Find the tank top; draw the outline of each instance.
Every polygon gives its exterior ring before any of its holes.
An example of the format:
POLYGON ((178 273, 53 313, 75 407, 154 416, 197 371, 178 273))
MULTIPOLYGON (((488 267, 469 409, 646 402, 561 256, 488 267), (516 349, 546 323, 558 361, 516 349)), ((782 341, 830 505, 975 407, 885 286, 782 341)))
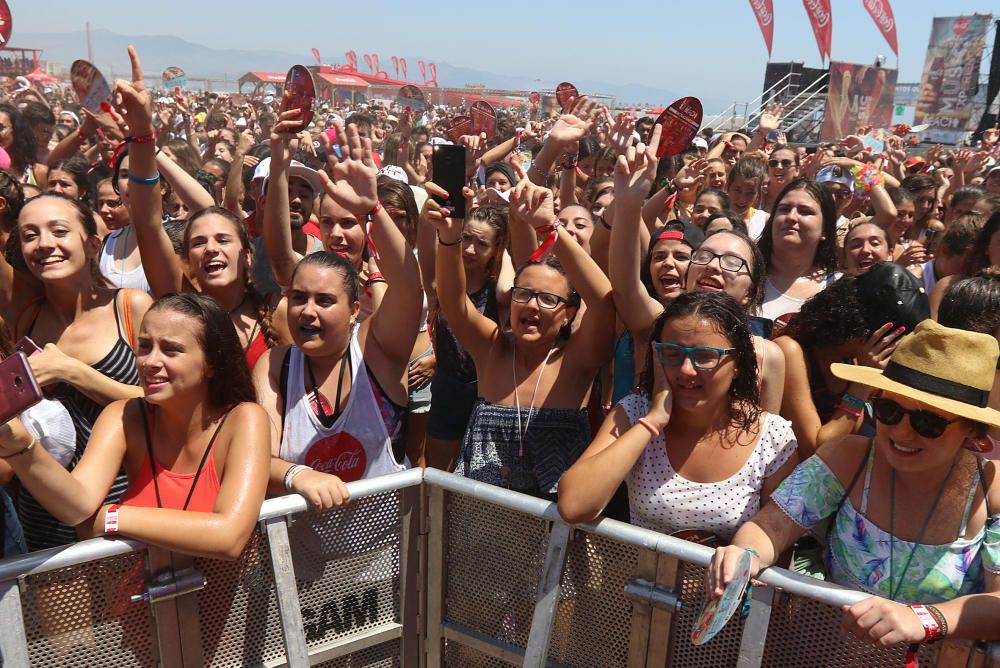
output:
POLYGON ((133 270, 122 272, 124 260, 115 258, 115 248, 120 237, 126 237, 122 244, 126 244, 132 228, 128 226, 113 232, 106 237, 102 246, 99 262, 100 273, 116 288, 130 288, 139 289, 151 294, 151 289, 141 264, 133 270))
POLYGON ((325 428, 313 411, 306 385, 306 362, 304 354, 294 345, 289 350, 288 385, 279 458, 285 461, 305 464, 318 471, 335 475, 345 482, 349 482, 404 470, 409 465, 398 463, 394 455, 389 433, 357 341, 357 329, 354 330, 349 348, 352 376, 351 390, 346 406, 331 427, 325 428))
MULTIPOLYGON (((808 300, 790 296, 780 291, 766 277, 763 301, 760 310, 760 315, 775 322, 776 330, 779 323, 783 326, 791 315, 800 312, 802 305, 808 300)), ((830 272, 823 277, 820 290, 824 289, 840 277, 840 272, 830 272)))
POLYGON ((258 329, 255 335, 245 349, 244 353, 249 367, 252 371, 257 362, 264 353, 267 352, 268 348, 263 332, 258 329))
MULTIPOLYGON (((436 357, 436 373, 443 374, 465 383, 474 383, 477 379, 474 361, 457 339, 449 326, 442 310, 438 309, 434 319, 433 338, 436 357)), ((496 297, 496 282, 489 279, 479 291, 468 293, 468 297, 478 312, 494 322, 499 323, 499 309, 496 297)))
POLYGON ((229 415, 227 410, 216 428, 202 456, 202 460, 197 471, 185 474, 175 473, 156 461, 152 449, 152 438, 155 422, 155 413, 148 411, 144 401, 141 405, 145 426, 147 456, 136 478, 122 497, 121 504, 136 507, 165 508, 198 512, 212 512, 221 486, 215 463, 214 448, 218 436, 229 415))
MULTIPOLYGON (((33 551, 75 542, 77 535, 75 528, 62 524, 46 511, 28 491, 22 488, 17 497, 17 510, 22 522, 29 549, 33 551)), ((93 426, 104 407, 91 399, 71 385, 61 385, 61 391, 56 398, 67 409, 76 430, 76 450, 66 470, 73 471, 78 464, 88 443, 93 426)), ((113 380, 128 385, 139 385, 139 380, 134 353, 125 338, 119 313, 119 289, 114 298, 114 311, 119 337, 109 352, 99 361, 93 364, 92 368, 113 380)), ((128 486, 128 478, 122 469, 115 479, 103 505, 118 502, 128 486)), ((38 316, 36 312, 26 333, 30 336, 38 316)))

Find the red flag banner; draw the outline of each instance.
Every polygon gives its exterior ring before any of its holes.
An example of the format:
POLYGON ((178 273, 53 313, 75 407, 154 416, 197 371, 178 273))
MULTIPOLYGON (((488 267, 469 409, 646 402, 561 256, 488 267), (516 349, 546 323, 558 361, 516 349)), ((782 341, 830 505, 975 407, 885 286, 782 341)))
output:
POLYGON ((773 0, 749 0, 752 8, 755 14, 770 57, 772 52, 772 47, 774 23, 773 0))
POLYGON ((831 51, 832 19, 830 0, 803 0, 803 4, 809 16, 812 27, 822 59, 828 59, 831 51))
POLYGON ((12 20, 11 13, 6 0, 0 0, 0 48, 6 47, 9 41, 12 31, 12 20))
POLYGON ((898 44, 893 12, 889 0, 863 0, 865 7, 888 43, 894 53, 898 57, 898 44))

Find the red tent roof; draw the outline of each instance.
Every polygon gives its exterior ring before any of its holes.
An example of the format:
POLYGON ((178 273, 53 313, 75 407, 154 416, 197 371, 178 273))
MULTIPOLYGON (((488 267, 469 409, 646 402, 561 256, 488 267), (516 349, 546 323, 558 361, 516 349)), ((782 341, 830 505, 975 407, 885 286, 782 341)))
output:
POLYGON ((319 78, 334 86, 367 88, 370 84, 358 76, 338 72, 336 73, 319 73, 319 78))
POLYGON ((286 77, 286 73, 259 72, 251 71, 248 74, 259 79, 265 83, 278 84, 284 84, 286 77))
POLYGON ((428 87, 424 84, 413 81, 407 81, 391 78, 379 77, 343 66, 335 68, 331 67, 325 67, 321 68, 321 74, 327 74, 348 75, 357 77, 370 84, 393 86, 414 85, 423 88, 428 87))
POLYGON ((53 83, 57 83, 62 80, 57 77, 52 76, 40 69, 36 69, 24 77, 36 83, 46 84, 53 83))

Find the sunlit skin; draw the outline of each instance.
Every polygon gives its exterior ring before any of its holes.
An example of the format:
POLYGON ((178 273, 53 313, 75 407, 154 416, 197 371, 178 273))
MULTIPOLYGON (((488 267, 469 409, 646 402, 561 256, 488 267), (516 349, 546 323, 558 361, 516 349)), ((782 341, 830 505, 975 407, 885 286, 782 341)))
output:
POLYGON ((720 263, 721 259, 717 257, 706 265, 690 263, 687 271, 686 282, 687 290, 721 291, 726 293, 745 306, 749 301, 752 290, 751 270, 752 256, 751 251, 743 240, 731 234, 722 233, 706 239, 698 248, 707 250, 718 255, 731 255, 741 259, 746 263, 737 273, 723 270, 720 263))
POLYGON ((729 181, 727 192, 730 197, 732 210, 746 217, 750 209, 754 204, 759 193, 761 184, 758 179, 746 179, 737 177, 729 181))
POLYGON ((81 194, 79 187, 73 177, 69 172, 59 169, 54 169, 49 171, 46 186, 46 191, 59 193, 75 199, 79 199, 81 194))
POLYGON ((320 204, 319 215, 321 238, 325 250, 338 254, 348 259, 357 269, 361 270, 363 253, 365 245, 365 231, 354 215, 339 205, 330 197, 323 197, 320 204))
POLYGON ((18 220, 18 230, 23 256, 30 272, 37 278, 44 282, 66 279, 75 279, 86 273, 86 267, 100 250, 101 242, 96 235, 90 236, 80 222, 78 213, 72 203, 49 197, 26 203, 18 220))
POLYGON ((187 252, 189 272, 195 278, 202 289, 208 293, 230 286, 235 283, 244 284, 250 265, 250 251, 242 248, 240 240, 232 221, 218 214, 206 214, 196 219, 191 225, 187 252))
POLYGON ((469 219, 465 224, 461 237, 461 244, 462 260, 467 272, 480 272, 485 273, 494 255, 497 230, 485 222, 469 219))
POLYGON ((777 193, 798 176, 799 170, 797 163, 797 154, 791 149, 781 149, 770 154, 769 159, 768 175, 769 183, 769 192, 773 193, 777 193), (770 166, 770 161, 777 160, 779 164, 775 166, 770 166), (785 161, 790 161, 789 165, 781 164, 785 161))
POLYGON ((904 200, 896 204, 897 216, 896 220, 891 226, 889 230, 890 240, 893 245, 897 244, 906 234, 915 221, 915 215, 916 209, 913 200, 904 200))
POLYGON ((772 216, 773 243, 776 250, 782 247, 793 247, 813 255, 823 236, 823 221, 819 203, 805 189, 797 189, 786 193, 783 199, 778 203, 772 216))
POLYGON ((679 240, 670 239, 657 242, 650 257, 650 273, 654 290, 658 300, 666 305, 683 291, 683 282, 688 269, 692 252, 690 246, 679 240))
POLYGON ((341 357, 347 348, 351 334, 351 322, 356 319, 360 308, 359 303, 350 300, 345 288, 342 275, 336 269, 309 264, 305 264, 297 269, 287 296, 287 315, 289 328, 294 342, 309 357, 341 357))
MULTIPOLYGON (((542 308, 534 297, 527 303, 511 302, 511 329, 516 338, 527 343, 543 341, 555 341, 560 329, 574 318, 577 309, 561 302, 553 309, 542 308)), ((553 268, 542 265, 535 265, 524 269, 515 282, 515 287, 521 287, 537 292, 548 292, 566 299, 569 295, 569 286, 565 277, 553 268)))
MULTIPOLYGON (((698 370, 687 356, 680 367, 661 367, 670 386, 674 409, 693 414, 708 407, 729 406, 729 389, 735 376, 736 366, 732 355, 724 355, 721 359, 719 366, 711 370, 698 370)), ((665 321, 658 341, 687 347, 706 346, 725 350, 733 346, 731 342, 709 319, 694 314, 665 321)))
POLYGON ((691 216, 690 223, 704 230, 706 222, 713 214, 717 213, 723 209, 723 203, 719 196, 708 193, 702 193, 696 200, 693 207, 691 216))
POLYGON ((130 220, 128 210, 123 204, 120 198, 114 191, 113 187, 109 182, 99 186, 97 195, 98 213, 104 222, 109 231, 114 231, 122 228, 131 223, 130 220))
POLYGON ((591 252, 590 241, 594 231, 594 224, 590 212, 584 207, 577 205, 574 205, 563 208, 558 214, 559 220, 563 222, 566 230, 580 245, 588 254, 591 252))
POLYGON ((139 332, 136 360, 140 383, 144 391, 146 401, 152 404, 159 404, 179 395, 183 396, 195 392, 205 393, 205 379, 212 376, 212 369, 208 364, 199 339, 202 334, 200 323, 193 317, 168 309, 155 309, 148 312, 142 321, 139 332))
POLYGON ((864 223, 851 229, 845 237, 844 246, 844 270, 847 275, 856 276, 869 271, 877 262, 890 260, 890 248, 886 233, 880 226, 874 223, 864 223))
POLYGON ((727 179, 727 168, 725 163, 720 160, 710 160, 704 172, 706 179, 706 186, 710 188, 726 191, 727 179))

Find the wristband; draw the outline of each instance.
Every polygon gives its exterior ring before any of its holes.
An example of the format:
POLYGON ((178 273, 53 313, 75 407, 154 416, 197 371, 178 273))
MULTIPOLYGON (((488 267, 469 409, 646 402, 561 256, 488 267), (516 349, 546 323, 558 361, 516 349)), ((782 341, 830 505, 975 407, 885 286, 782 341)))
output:
POLYGON ((370 274, 365 282, 366 285, 370 285, 375 282, 386 282, 384 276, 381 272, 374 272, 370 274))
POLYGON ((641 425, 647 429, 652 435, 655 438, 660 436, 661 430, 658 428, 651 422, 645 418, 640 418, 637 420, 637 424, 641 425))
POLYGON ((283 482, 286 492, 293 493, 292 486, 293 481, 296 476, 303 471, 308 470, 313 470, 308 465, 296 464, 289 468, 284 475, 283 482))
POLYGON ((844 405, 843 403, 836 405, 836 410, 841 411, 850 416, 856 419, 861 417, 862 413, 859 411, 844 405))
POLYGON ((841 397, 841 401, 848 403, 860 409, 865 409, 867 402, 852 394, 848 393, 844 393, 841 397))
POLYGON ((533 263, 539 262, 548 255, 558 238, 558 229, 565 224, 560 219, 556 218, 547 226, 543 226, 535 228, 536 232, 541 233, 546 229, 550 230, 547 237, 531 255, 528 260, 533 263))
POLYGON ((461 241, 461 236, 453 242, 445 242, 441 240, 440 235, 437 235, 437 241, 439 246, 446 247, 450 247, 459 245, 461 241))
POLYGON ((146 185, 153 185, 159 182, 161 177, 158 170, 154 176, 150 178, 145 178, 137 176, 134 173, 130 172, 127 177, 129 181, 134 183, 146 185))
POLYGON ((380 212, 382 208, 381 203, 377 201, 375 206, 370 213, 367 213, 369 220, 375 216, 380 212))
POLYGON ((107 535, 114 535, 119 533, 119 512, 121 505, 119 504, 112 504, 106 511, 104 523, 104 533, 107 535))
POLYGON ((0 456, 0 458, 5 460, 20 456, 29 453, 35 446, 38 442, 36 438, 32 437, 32 441, 24 448, 16 452, 6 455, 0 456))
POLYGON ((914 604, 907 606, 913 611, 924 628, 925 636, 922 642, 927 643, 931 643, 943 637, 942 629, 935 615, 923 605, 919 604, 914 604))
POLYGON ((936 606, 930 605, 923 605, 936 619, 940 628, 940 638, 945 638, 948 634, 949 630, 946 618, 945 617, 936 606))
POLYGON ((761 561, 761 557, 758 551, 752 548, 744 548, 746 552, 748 552, 757 558, 759 563, 761 561))

